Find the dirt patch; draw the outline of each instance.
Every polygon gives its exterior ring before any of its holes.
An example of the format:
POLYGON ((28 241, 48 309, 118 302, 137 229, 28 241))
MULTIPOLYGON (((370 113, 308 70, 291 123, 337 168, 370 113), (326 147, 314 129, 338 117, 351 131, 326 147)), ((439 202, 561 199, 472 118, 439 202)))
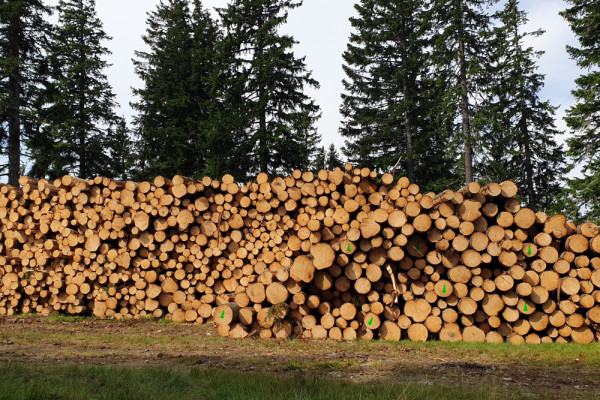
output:
POLYGON ((441 344, 418 347, 408 343, 306 341, 302 340, 270 340, 250 339, 238 340, 217 337, 214 327, 207 325, 198 326, 136 321, 108 321, 89 319, 76 322, 63 322, 39 317, 11 318, 0 318, 0 363, 20 362, 43 363, 73 363, 95 365, 177 367, 195 367, 288 374, 300 374, 359 382, 374 381, 385 383, 410 384, 480 386, 489 383, 519 390, 526 396, 549 398, 563 398, 567 393, 570 399, 600 398, 600 365, 596 362, 584 362, 578 359, 566 359, 550 362, 540 359, 521 357, 511 357, 511 352, 489 354, 484 348, 457 350, 441 344))

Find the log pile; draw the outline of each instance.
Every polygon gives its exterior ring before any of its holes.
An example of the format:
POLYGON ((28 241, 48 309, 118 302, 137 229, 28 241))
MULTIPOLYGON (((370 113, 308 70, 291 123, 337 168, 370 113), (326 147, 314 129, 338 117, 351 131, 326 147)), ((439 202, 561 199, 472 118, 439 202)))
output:
POLYGON ((98 177, 87 181, 69 176, 53 181, 20 178, 21 187, 0 186, 0 316, 21 313, 93 314, 100 318, 161 318, 190 323, 214 322, 221 336, 291 337, 344 339, 427 340, 531 343, 572 341, 586 344, 600 338, 600 235, 594 223, 574 224, 561 215, 551 216, 521 206, 514 183, 469 184, 457 191, 447 190, 439 194, 421 193, 417 184, 349 166, 319 173, 295 171, 290 177, 269 179, 263 172, 254 181, 241 186, 228 174, 218 181, 206 177, 199 181, 177 175, 171 179, 157 177, 151 182, 124 182, 98 177))

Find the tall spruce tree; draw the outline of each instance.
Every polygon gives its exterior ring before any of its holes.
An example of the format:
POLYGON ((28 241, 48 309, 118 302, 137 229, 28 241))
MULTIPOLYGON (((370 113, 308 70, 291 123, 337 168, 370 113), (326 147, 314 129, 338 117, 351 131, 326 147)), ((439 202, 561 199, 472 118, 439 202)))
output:
POLYGON ((344 118, 341 134, 347 139, 343 150, 350 162, 375 168, 381 172, 389 170, 400 158, 405 175, 411 180, 434 190, 440 190, 454 179, 452 168, 452 149, 449 145, 444 124, 440 124, 437 93, 430 64, 431 28, 425 2, 414 0, 363 0, 355 6, 359 16, 349 19, 355 31, 350 37, 350 41, 344 54, 344 68, 347 78, 344 82, 345 91, 341 111, 344 118))
POLYGON ((483 152, 479 173, 485 180, 499 182, 512 179, 519 186, 528 206, 538 210, 549 210, 555 205, 563 175, 567 172, 567 168, 563 150, 556 140, 556 136, 560 133, 555 126, 555 108, 547 101, 540 101, 539 94, 544 84, 544 76, 538 73, 535 61, 543 52, 537 52, 531 47, 525 47, 524 42, 528 36, 540 36, 544 31, 524 32, 523 28, 527 21, 525 12, 519 9, 519 0, 508 0, 504 8, 495 15, 500 24, 495 29, 495 70, 493 82, 490 88, 489 102, 481 114, 480 124, 482 128, 481 143, 483 152))
POLYGON ((143 82, 145 87, 133 90, 140 100, 132 104, 139 114, 136 118, 138 166, 140 178, 149 178, 159 175, 171 176, 175 174, 190 176, 199 176, 208 170, 207 158, 217 158, 218 149, 209 147, 209 135, 212 131, 213 112, 216 103, 214 78, 216 69, 216 58, 219 34, 216 24, 198 0, 194 1, 194 8, 191 12, 188 0, 168 0, 160 2, 156 9, 148 14, 146 35, 142 38, 150 48, 148 52, 136 51, 138 59, 134 61, 136 72, 143 82))
POLYGON ((334 170, 337 167, 342 167, 343 163, 340 157, 334 144, 330 144, 330 145, 327 149, 323 146, 317 148, 313 164, 313 169, 316 171, 323 169, 330 171, 334 170))
POLYGON ((449 127, 454 121, 460 121, 454 129, 457 142, 462 142, 462 169, 465 182, 472 182, 477 176, 475 169, 479 139, 477 131, 473 129, 473 122, 477 119, 480 106, 484 102, 490 83, 490 72, 488 68, 493 62, 493 42, 491 38, 491 19, 485 8, 498 0, 432 0, 432 17, 434 34, 433 57, 439 87, 445 95, 440 100, 447 106, 442 115, 449 127))
POLYGON ((0 4, 0 137, 2 154, 8 156, 8 164, 1 167, 3 175, 7 172, 9 184, 17 186, 22 167, 21 162, 21 141, 39 128, 39 117, 38 112, 40 98, 40 90, 45 80, 45 68, 46 64, 42 48, 46 46, 50 27, 44 18, 51 10, 40 1, 34 0, 2 0, 0 4))
POLYGON ((131 132, 127 126, 124 118, 119 118, 116 125, 111 126, 106 147, 109 157, 107 168, 113 178, 121 180, 127 180, 133 177, 133 171, 135 160, 135 155, 132 151, 133 147, 133 142, 131 138, 131 132))
POLYGON ((113 112, 116 105, 115 96, 104 72, 109 65, 104 58, 111 52, 102 43, 111 39, 103 30, 102 23, 96 15, 95 0, 60 0, 58 6, 58 23, 53 33, 51 42, 47 50, 48 54, 50 79, 45 92, 46 106, 42 112, 43 124, 39 132, 31 137, 28 144, 32 154, 33 163, 31 174, 35 176, 54 178, 66 174, 75 174, 83 178, 89 178, 96 175, 107 176, 115 176, 115 171, 110 170, 111 160, 110 148, 118 127, 122 129, 124 122, 113 112))
POLYGON ((565 120, 573 135, 568 141, 569 148, 568 154, 581 169, 583 176, 570 181, 571 194, 577 201, 579 209, 574 217, 600 222, 600 23, 600 5, 597 1, 583 0, 566 0, 570 7, 560 13, 569 23, 579 42, 579 47, 570 46, 566 47, 570 55, 585 72, 575 80, 577 87, 572 93, 578 102, 568 110, 565 120))
POLYGON ((306 87, 318 87, 318 83, 312 78, 303 58, 297 58, 291 50, 295 42, 291 36, 279 34, 278 30, 287 20, 288 12, 301 5, 303 1, 287 0, 232 0, 228 7, 219 11, 225 31, 225 40, 223 46, 223 60, 227 67, 223 74, 223 98, 226 105, 222 118, 231 148, 230 156, 237 161, 237 167, 232 173, 239 179, 245 179, 261 171, 272 175, 289 173, 294 169, 308 169, 319 138, 314 126, 320 109, 305 93, 306 87))

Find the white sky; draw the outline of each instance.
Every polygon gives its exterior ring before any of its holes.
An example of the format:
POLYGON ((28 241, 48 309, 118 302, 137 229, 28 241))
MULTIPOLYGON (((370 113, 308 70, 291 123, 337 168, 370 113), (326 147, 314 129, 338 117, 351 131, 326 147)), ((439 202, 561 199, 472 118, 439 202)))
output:
MULTIPOLYGON (((351 28, 348 18, 355 14, 354 0, 304 0, 303 6, 290 12, 288 23, 282 31, 292 35, 299 43, 294 49, 297 56, 306 56, 306 64, 320 84, 320 89, 308 91, 321 108, 322 116, 318 123, 319 132, 322 136, 324 145, 334 144, 339 148, 344 143, 338 132, 341 118, 339 111, 344 74, 342 70, 342 54, 346 47, 351 28)), ((557 113, 557 124, 559 128, 566 129, 562 118, 564 111, 574 101, 569 91, 574 88, 574 80, 580 72, 574 62, 569 59, 565 49, 566 44, 577 44, 565 20, 557 14, 567 6, 563 0, 521 0, 521 7, 529 13, 528 30, 545 29, 546 34, 529 42, 537 50, 546 51, 539 61, 540 72, 546 75, 546 85, 541 94, 542 100, 549 99, 553 105, 560 107, 557 113)), ((114 39, 106 45, 113 52, 108 61, 112 64, 107 74, 121 108, 120 113, 130 121, 133 113, 129 103, 132 99, 131 87, 141 87, 142 83, 135 74, 131 60, 134 56, 134 51, 146 49, 141 37, 145 33, 147 12, 156 9, 159 0, 97 0, 97 14, 104 24, 104 30, 114 39)), ((225 7, 228 0, 204 0, 204 8, 225 7)), ((59 0, 49 0, 48 4, 57 4, 59 0)))

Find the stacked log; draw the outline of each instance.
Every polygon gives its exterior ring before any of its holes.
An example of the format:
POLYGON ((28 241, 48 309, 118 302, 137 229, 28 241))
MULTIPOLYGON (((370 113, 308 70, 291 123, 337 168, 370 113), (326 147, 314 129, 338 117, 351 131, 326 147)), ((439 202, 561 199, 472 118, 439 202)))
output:
POLYGON ((221 180, 157 177, 151 182, 123 182, 99 177, 87 180, 67 176, 53 181, 20 178, 21 189, 3 185, 0 194, 0 316, 31 312, 46 315, 61 312, 71 314, 93 313, 98 318, 161 318, 190 323, 214 322, 221 336, 299 337, 318 339, 372 339, 425 341, 429 339, 523 343, 566 342, 590 343, 600 336, 600 237, 595 223, 575 225, 561 215, 551 216, 521 206, 515 183, 470 184, 456 191, 448 190, 438 194, 420 192, 420 188, 406 179, 348 166, 330 171, 308 172, 294 171, 291 176, 271 179, 263 172, 252 182, 242 185, 226 174, 221 180))

